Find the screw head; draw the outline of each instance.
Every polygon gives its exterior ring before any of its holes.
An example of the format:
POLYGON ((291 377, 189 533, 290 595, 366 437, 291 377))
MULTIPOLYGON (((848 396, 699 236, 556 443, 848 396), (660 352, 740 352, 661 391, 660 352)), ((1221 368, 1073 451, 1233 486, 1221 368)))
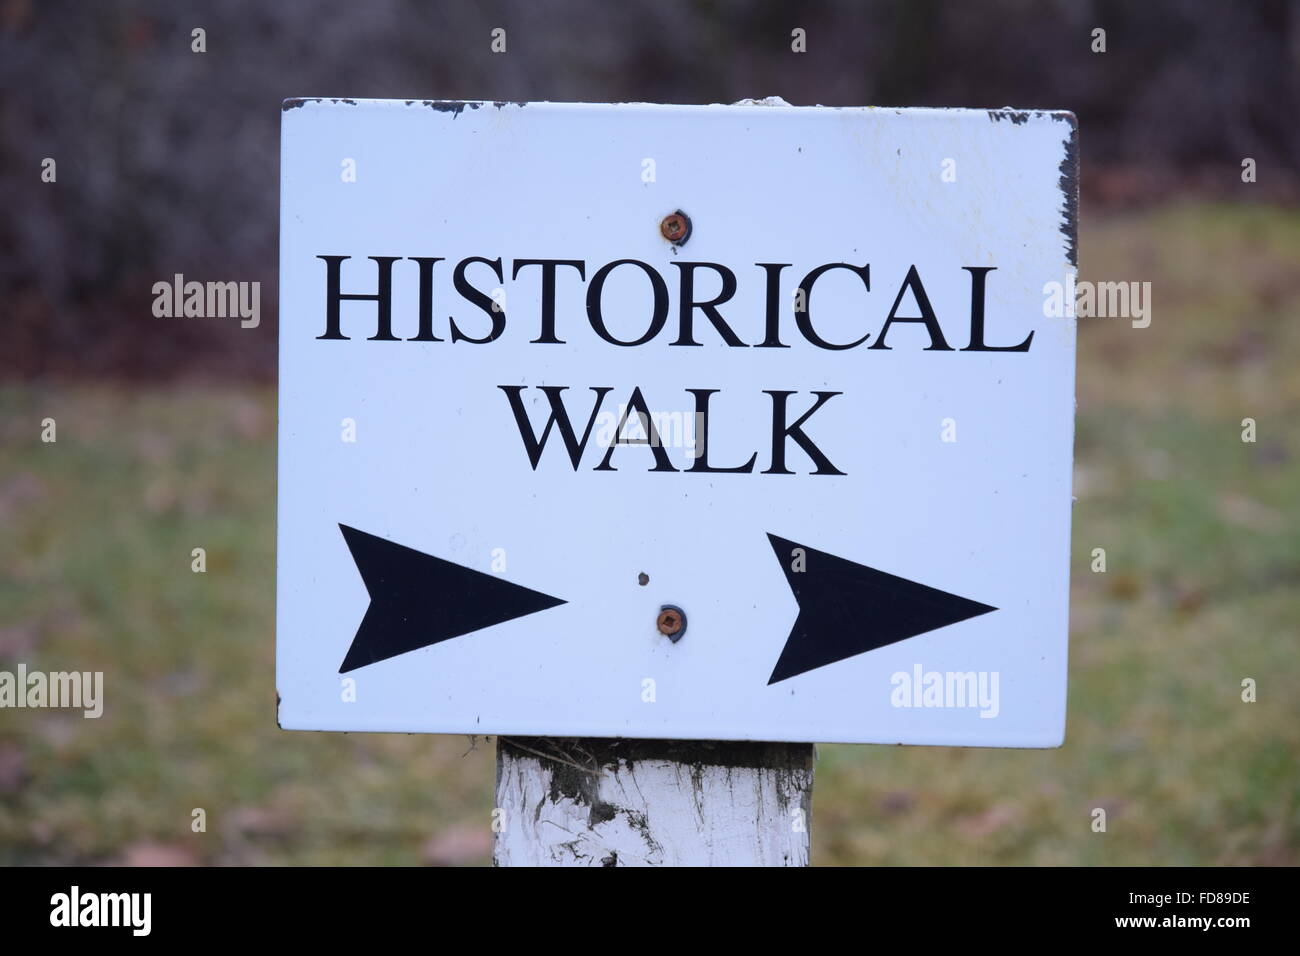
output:
POLYGON ((686 624, 685 614, 680 608, 670 605, 663 605, 655 623, 660 633, 668 637, 675 643, 684 635, 686 624))
POLYGON ((667 240, 677 245, 681 245, 689 238, 691 231, 691 223, 689 217, 679 210, 663 218, 660 225, 661 235, 667 240))

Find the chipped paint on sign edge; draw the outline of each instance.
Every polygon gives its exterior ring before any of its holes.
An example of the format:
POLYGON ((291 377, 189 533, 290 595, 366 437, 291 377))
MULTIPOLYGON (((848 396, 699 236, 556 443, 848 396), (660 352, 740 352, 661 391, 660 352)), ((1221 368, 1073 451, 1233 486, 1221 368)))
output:
POLYGON ((1067 239, 1067 260, 1072 267, 1078 269, 1078 227, 1080 167, 1078 118, 1071 112, 1062 111, 1049 114, 1055 119, 1067 123, 1069 127, 1069 134, 1065 141, 1064 155, 1060 167, 1060 183, 1064 204, 1061 231, 1067 239))
POLYGON ((421 106, 438 111, 451 113, 455 117, 468 108, 476 110, 484 106, 492 106, 499 109, 509 106, 523 107, 530 104, 522 101, 476 101, 390 98, 372 99, 364 99, 329 97, 290 97, 282 100, 281 107, 282 112, 302 107, 310 103, 357 106, 380 103, 401 103, 407 106, 421 106))

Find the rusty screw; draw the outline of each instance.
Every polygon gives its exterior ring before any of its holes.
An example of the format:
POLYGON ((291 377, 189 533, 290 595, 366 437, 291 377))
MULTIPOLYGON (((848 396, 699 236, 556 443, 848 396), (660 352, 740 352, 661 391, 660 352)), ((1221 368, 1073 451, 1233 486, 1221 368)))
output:
POLYGON ((691 231, 691 224, 689 218, 679 210, 663 218, 660 227, 661 235, 667 240, 680 246, 688 239, 691 231))
POLYGON ((656 622, 658 631, 675 643, 684 635, 686 623, 685 615, 680 608, 666 604, 661 609, 656 622))

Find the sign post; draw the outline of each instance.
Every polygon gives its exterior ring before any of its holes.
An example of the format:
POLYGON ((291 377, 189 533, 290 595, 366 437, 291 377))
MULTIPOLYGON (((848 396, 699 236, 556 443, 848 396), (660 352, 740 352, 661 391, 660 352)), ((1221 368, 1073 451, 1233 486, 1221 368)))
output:
POLYGON ((813 741, 1051 748, 1064 735, 1075 320, 1050 308, 1049 288, 1069 286, 1075 273, 1076 137, 1073 116, 1056 112, 807 108, 768 103, 692 107, 309 99, 283 104, 277 680, 285 729, 498 734, 497 863, 805 863, 813 741))
POLYGON ((501 824, 496 835, 494 863, 500 866, 804 866, 810 861, 809 833, 814 751, 812 744, 500 737, 497 744, 496 806, 501 824))

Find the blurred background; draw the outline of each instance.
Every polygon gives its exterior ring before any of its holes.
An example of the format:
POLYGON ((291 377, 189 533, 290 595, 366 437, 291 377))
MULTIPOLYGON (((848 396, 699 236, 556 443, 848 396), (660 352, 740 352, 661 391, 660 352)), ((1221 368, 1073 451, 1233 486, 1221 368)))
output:
POLYGON ((1063 108, 1078 114, 1082 149, 1081 279, 1152 283, 1152 325, 1137 330, 1125 319, 1080 319, 1069 725, 1065 747, 1050 752, 822 746, 811 820, 815 864, 1300 864, 1300 167, 1300 4, 1286 0, 799 3, 665 0, 425 3, 403 0, 187 3, 0 0, 0 669, 105 670, 107 709, 98 722, 67 711, 0 711, 0 863, 483 864, 491 857, 493 742, 440 736, 287 734, 274 725, 275 374, 279 101, 290 96, 710 103, 777 94, 793 104, 1063 108), (154 319, 151 286, 174 275, 262 282, 262 326, 154 319), (189 572, 195 543, 207 546, 207 574, 189 572), (58 421, 57 444, 40 442, 45 417, 58 421), (490 52, 493 28, 507 30, 507 53, 490 52), (1095 807, 1108 810, 1108 833, 1091 832, 1095 807), (1258 702, 1242 703, 1241 680, 1258 681, 1258 702), (206 809, 207 832, 191 832, 192 809, 206 809), (44 158, 57 160, 57 182, 41 182, 44 158), (1090 571, 1096 547, 1107 549, 1107 572, 1090 571), (193 28, 206 30, 206 53, 191 52, 193 28), (794 28, 806 30, 807 53, 791 52, 794 28), (1257 442, 1240 439, 1245 417, 1257 421, 1257 442), (1095 28, 1105 29, 1105 53, 1093 52, 1095 28))

